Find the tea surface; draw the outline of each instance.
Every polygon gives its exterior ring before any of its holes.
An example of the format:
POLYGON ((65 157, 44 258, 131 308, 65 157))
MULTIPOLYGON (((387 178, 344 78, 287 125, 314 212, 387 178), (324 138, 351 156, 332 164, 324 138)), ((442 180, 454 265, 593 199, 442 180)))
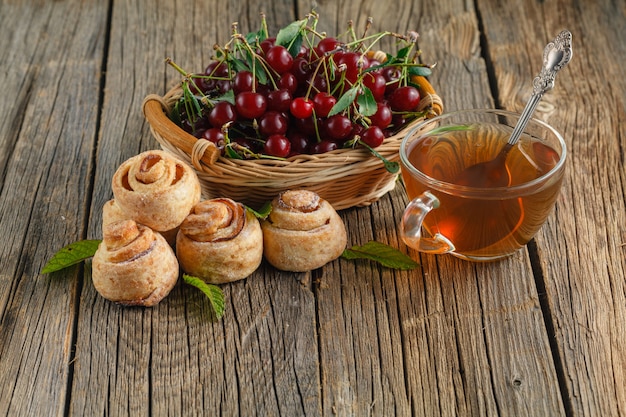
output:
MULTIPOLYGON (((439 190, 435 184, 428 185, 408 174, 405 168, 402 173, 408 195, 412 199, 429 190, 440 200, 440 206, 426 216, 423 225, 429 235, 442 234, 455 245, 455 251, 469 256, 484 257, 513 252, 528 242, 545 221, 558 194, 563 172, 541 183, 529 193, 512 197, 504 196, 502 192, 486 190, 478 196, 463 195, 461 190, 439 190)), ((450 131, 418 139, 409 145, 408 158, 413 166, 435 180, 455 184, 472 179, 462 178, 467 174, 466 167, 495 158, 508 139, 511 131, 510 127, 496 124, 473 125, 470 130, 450 131)), ((542 177, 556 166, 560 157, 557 151, 537 139, 524 135, 510 151, 506 160, 506 168, 511 178, 511 185, 524 184, 542 177)))

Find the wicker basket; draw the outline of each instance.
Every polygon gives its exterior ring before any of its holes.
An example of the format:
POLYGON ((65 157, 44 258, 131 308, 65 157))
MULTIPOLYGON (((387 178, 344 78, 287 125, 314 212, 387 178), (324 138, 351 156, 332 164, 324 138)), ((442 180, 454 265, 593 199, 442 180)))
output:
MULTIPOLYGON (((198 139, 184 131, 167 117, 171 108, 181 96, 182 91, 179 85, 162 97, 154 94, 147 96, 143 104, 143 111, 153 135, 163 148, 192 165, 198 174, 205 198, 228 197, 257 209, 284 190, 293 189, 310 189, 331 203, 337 211, 355 206, 367 206, 377 200, 395 187, 397 175, 388 172, 380 159, 375 157, 365 149, 339 149, 322 154, 295 156, 283 161, 265 159, 241 160, 219 156, 212 144, 204 139, 198 139)), ((443 108, 442 101, 425 78, 418 76, 415 80, 420 87, 420 110, 429 109, 432 116, 441 114, 443 108)), ((396 134, 385 139, 375 150, 390 161, 398 161, 400 143, 405 133, 423 119, 417 119, 396 134)))

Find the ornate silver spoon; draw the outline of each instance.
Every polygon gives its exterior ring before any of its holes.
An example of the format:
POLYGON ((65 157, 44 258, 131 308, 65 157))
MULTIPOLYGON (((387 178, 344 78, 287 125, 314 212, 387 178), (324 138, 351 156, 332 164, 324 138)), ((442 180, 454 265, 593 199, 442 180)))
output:
POLYGON ((512 147, 516 144, 545 92, 553 88, 557 72, 569 62, 572 56, 571 40, 573 35, 565 29, 551 42, 546 45, 543 54, 543 66, 540 73, 533 79, 533 92, 520 117, 507 143, 495 158, 489 161, 479 163, 468 167, 460 173, 458 183, 462 185, 484 188, 506 186, 510 184, 510 176, 506 168, 505 163, 508 153, 512 147))

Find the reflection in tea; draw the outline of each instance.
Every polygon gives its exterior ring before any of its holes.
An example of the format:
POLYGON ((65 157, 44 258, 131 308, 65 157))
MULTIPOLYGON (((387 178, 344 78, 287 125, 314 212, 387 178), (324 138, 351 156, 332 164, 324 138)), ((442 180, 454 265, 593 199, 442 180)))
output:
MULTIPOLYGON (((550 212, 559 190, 562 179, 562 172, 525 194, 508 197, 506 190, 496 188, 474 193, 468 192, 463 196, 455 195, 454 191, 433 190, 431 186, 422 183, 403 169, 403 178, 410 200, 429 190, 435 194, 441 205, 424 218, 423 227, 429 235, 441 234, 454 243, 456 252, 472 257, 490 257, 513 252, 528 242, 541 226, 550 212)), ((407 150, 408 159, 416 169, 436 180, 452 184, 476 182, 469 178, 461 178, 466 174, 473 174, 465 168, 495 158, 510 136, 511 127, 498 124, 476 124, 460 130, 451 130, 430 135, 412 142, 407 150)), ((510 186, 528 183, 541 177, 555 167, 559 160, 559 153, 539 140, 523 135, 517 145, 509 152, 506 162, 506 168, 511 178, 510 186)))

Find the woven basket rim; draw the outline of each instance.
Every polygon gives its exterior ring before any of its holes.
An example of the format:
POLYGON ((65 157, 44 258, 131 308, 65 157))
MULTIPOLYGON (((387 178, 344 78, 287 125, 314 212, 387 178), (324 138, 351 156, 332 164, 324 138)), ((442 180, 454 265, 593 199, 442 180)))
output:
MULTIPOLYGON (((338 210, 356 206, 366 206, 372 203, 394 188, 399 173, 389 173, 381 160, 362 147, 335 150, 320 154, 299 154, 286 159, 235 159, 220 155, 214 145, 206 140, 197 138, 186 132, 169 118, 169 112, 183 93, 179 82, 164 95, 150 94, 144 100, 142 107, 151 132, 162 148, 192 166, 196 172, 204 190, 209 195, 223 192, 222 196, 229 196, 245 203, 246 199, 259 200, 287 189, 300 189, 322 190, 326 194, 333 194, 325 198, 338 210), (333 183, 331 192, 328 185, 333 183)), ((395 162, 399 161, 399 150, 401 142, 406 133, 424 120, 443 113, 443 103, 430 84, 424 77, 420 77, 420 111, 427 111, 427 116, 416 118, 397 132, 386 138, 375 150, 387 160, 395 162)))
MULTIPOLYGON (((363 159, 370 159, 377 164, 381 164, 380 160, 372 155, 366 148, 340 148, 321 154, 301 154, 282 159, 236 159, 219 155, 213 163, 193 160, 191 153, 180 149, 170 142, 154 129, 151 114, 145 111, 145 105, 148 100, 157 100, 161 105, 163 112, 168 116, 176 102, 182 95, 182 89, 179 82, 162 97, 152 93, 144 99, 144 114, 149 124, 153 135, 161 145, 169 150, 175 148, 184 155, 188 155, 191 159, 192 164, 197 170, 202 171, 208 168, 214 163, 231 167, 239 167, 243 169, 268 168, 275 168, 284 170, 285 166, 294 169, 299 165, 308 170, 308 165, 317 165, 324 162, 330 165, 340 163, 352 163, 359 162, 363 159)), ((392 160, 399 159, 397 155, 400 141, 408 131, 427 118, 439 115, 443 112, 443 104, 441 98, 437 95, 424 77, 420 77, 422 83, 428 83, 427 88, 420 88, 421 98, 418 111, 430 111, 430 116, 417 118, 392 135, 385 138, 382 144, 374 150, 387 159, 392 160)), ((188 135, 170 119, 171 129, 181 135, 188 135)), ((189 141, 200 142, 206 141, 189 135, 189 141)))

